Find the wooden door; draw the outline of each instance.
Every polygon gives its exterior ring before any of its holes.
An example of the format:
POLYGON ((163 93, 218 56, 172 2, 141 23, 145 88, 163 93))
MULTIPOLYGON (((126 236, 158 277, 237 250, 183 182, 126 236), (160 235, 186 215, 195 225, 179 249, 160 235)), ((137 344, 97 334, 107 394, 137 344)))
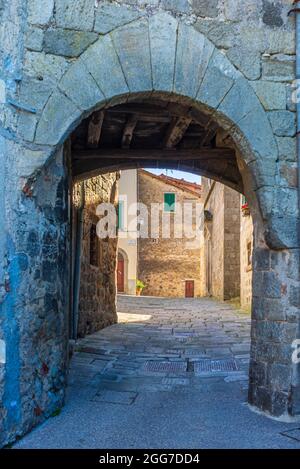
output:
POLYGON ((119 257, 118 259, 117 272, 117 288, 118 292, 123 293, 124 293, 124 259, 119 257))
POLYGON ((193 298, 194 296, 194 281, 192 280, 189 280, 185 281, 185 297, 188 298, 193 298))

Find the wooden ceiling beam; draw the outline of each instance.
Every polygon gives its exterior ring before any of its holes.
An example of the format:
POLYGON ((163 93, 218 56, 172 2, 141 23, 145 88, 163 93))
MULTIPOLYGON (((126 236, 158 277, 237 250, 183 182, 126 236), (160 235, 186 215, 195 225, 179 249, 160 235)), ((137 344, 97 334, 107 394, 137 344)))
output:
POLYGON ((213 160, 210 165, 204 161, 195 167, 195 161, 175 161, 167 160, 163 162, 148 158, 150 160, 139 161, 132 159, 126 160, 122 159, 110 161, 109 160, 101 161, 97 160, 79 161, 75 161, 72 170, 74 180, 80 180, 109 172, 117 171, 121 169, 148 168, 157 168, 162 169, 166 168, 173 169, 177 169, 190 172, 214 179, 238 191, 243 192, 243 183, 239 172, 236 166, 226 165, 227 164, 215 165, 213 160))
POLYGON ((104 118, 104 111, 98 111, 93 113, 90 119, 88 124, 87 143, 87 147, 90 148, 97 148, 99 144, 101 136, 102 127, 104 118))
POLYGON ((216 136, 218 130, 218 126, 219 125, 210 123, 210 125, 208 125, 203 136, 201 140, 200 145, 201 148, 206 145, 209 145, 214 137, 216 136))
POLYGON ((125 149, 129 149, 130 147, 134 132, 134 130, 137 124, 138 120, 137 116, 133 114, 129 116, 125 125, 123 132, 122 138, 122 142, 121 146, 125 149))
POLYGON ((138 121, 160 123, 160 122, 165 123, 169 123, 171 118, 168 114, 164 113, 148 112, 144 111, 144 112, 136 110, 136 112, 127 110, 125 111, 119 109, 114 111, 111 108, 108 112, 107 110, 107 115, 112 119, 119 115, 123 115, 126 114, 131 115, 136 117, 138 121))
POLYGON ((165 137, 163 145, 166 148, 173 148, 178 144, 179 144, 182 139, 192 120, 191 118, 180 117, 178 118, 173 118, 170 124, 165 137))
POLYGON ((90 149, 73 152, 72 155, 73 159, 78 160, 90 160, 97 159, 101 160, 114 159, 134 159, 147 160, 151 159, 160 160, 186 160, 209 159, 235 159, 235 150, 228 148, 216 148, 212 149, 208 148, 186 149, 187 150, 175 149, 171 150, 165 149, 135 149, 111 148, 105 149, 90 149))

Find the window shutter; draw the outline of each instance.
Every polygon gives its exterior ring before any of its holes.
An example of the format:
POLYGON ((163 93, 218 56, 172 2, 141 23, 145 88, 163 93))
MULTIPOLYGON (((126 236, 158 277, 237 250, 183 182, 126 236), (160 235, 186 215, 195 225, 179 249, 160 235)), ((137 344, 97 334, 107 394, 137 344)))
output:
POLYGON ((175 193, 165 193, 164 196, 164 211, 167 212, 174 212, 175 210, 175 193))
POLYGON ((123 201, 119 201, 118 206, 118 227, 117 225, 118 230, 122 230, 123 228, 123 201))

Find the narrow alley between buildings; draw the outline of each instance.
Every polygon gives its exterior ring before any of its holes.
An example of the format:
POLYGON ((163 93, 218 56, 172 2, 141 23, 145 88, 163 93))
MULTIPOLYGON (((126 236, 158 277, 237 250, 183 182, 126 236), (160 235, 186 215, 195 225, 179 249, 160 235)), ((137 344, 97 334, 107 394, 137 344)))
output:
POLYGON ((199 299, 177 299, 149 297, 131 297, 123 295, 118 298, 118 323, 78 341, 71 362, 68 393, 65 407, 59 412, 17 443, 14 448, 232 448, 299 448, 299 442, 295 438, 297 424, 280 422, 251 411, 247 403, 249 353, 250 343, 250 316, 227 303, 205 298, 199 299))

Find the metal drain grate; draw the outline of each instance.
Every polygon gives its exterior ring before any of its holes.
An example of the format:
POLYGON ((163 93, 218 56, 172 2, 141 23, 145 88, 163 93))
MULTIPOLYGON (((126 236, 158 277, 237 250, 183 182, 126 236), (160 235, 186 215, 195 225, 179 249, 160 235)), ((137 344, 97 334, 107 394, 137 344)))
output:
POLYGON ((238 366, 234 359, 224 359, 216 360, 202 359, 204 360, 194 361, 194 370, 195 374, 199 375, 204 374, 211 374, 221 372, 233 372, 238 371, 238 366))
POLYGON ((143 366, 143 371, 152 372, 171 373, 186 372, 187 368, 187 362, 159 361, 147 361, 143 366))
POLYGON ((300 428, 296 428, 296 429, 286 431, 281 433, 281 435, 289 438, 300 442, 300 428))

